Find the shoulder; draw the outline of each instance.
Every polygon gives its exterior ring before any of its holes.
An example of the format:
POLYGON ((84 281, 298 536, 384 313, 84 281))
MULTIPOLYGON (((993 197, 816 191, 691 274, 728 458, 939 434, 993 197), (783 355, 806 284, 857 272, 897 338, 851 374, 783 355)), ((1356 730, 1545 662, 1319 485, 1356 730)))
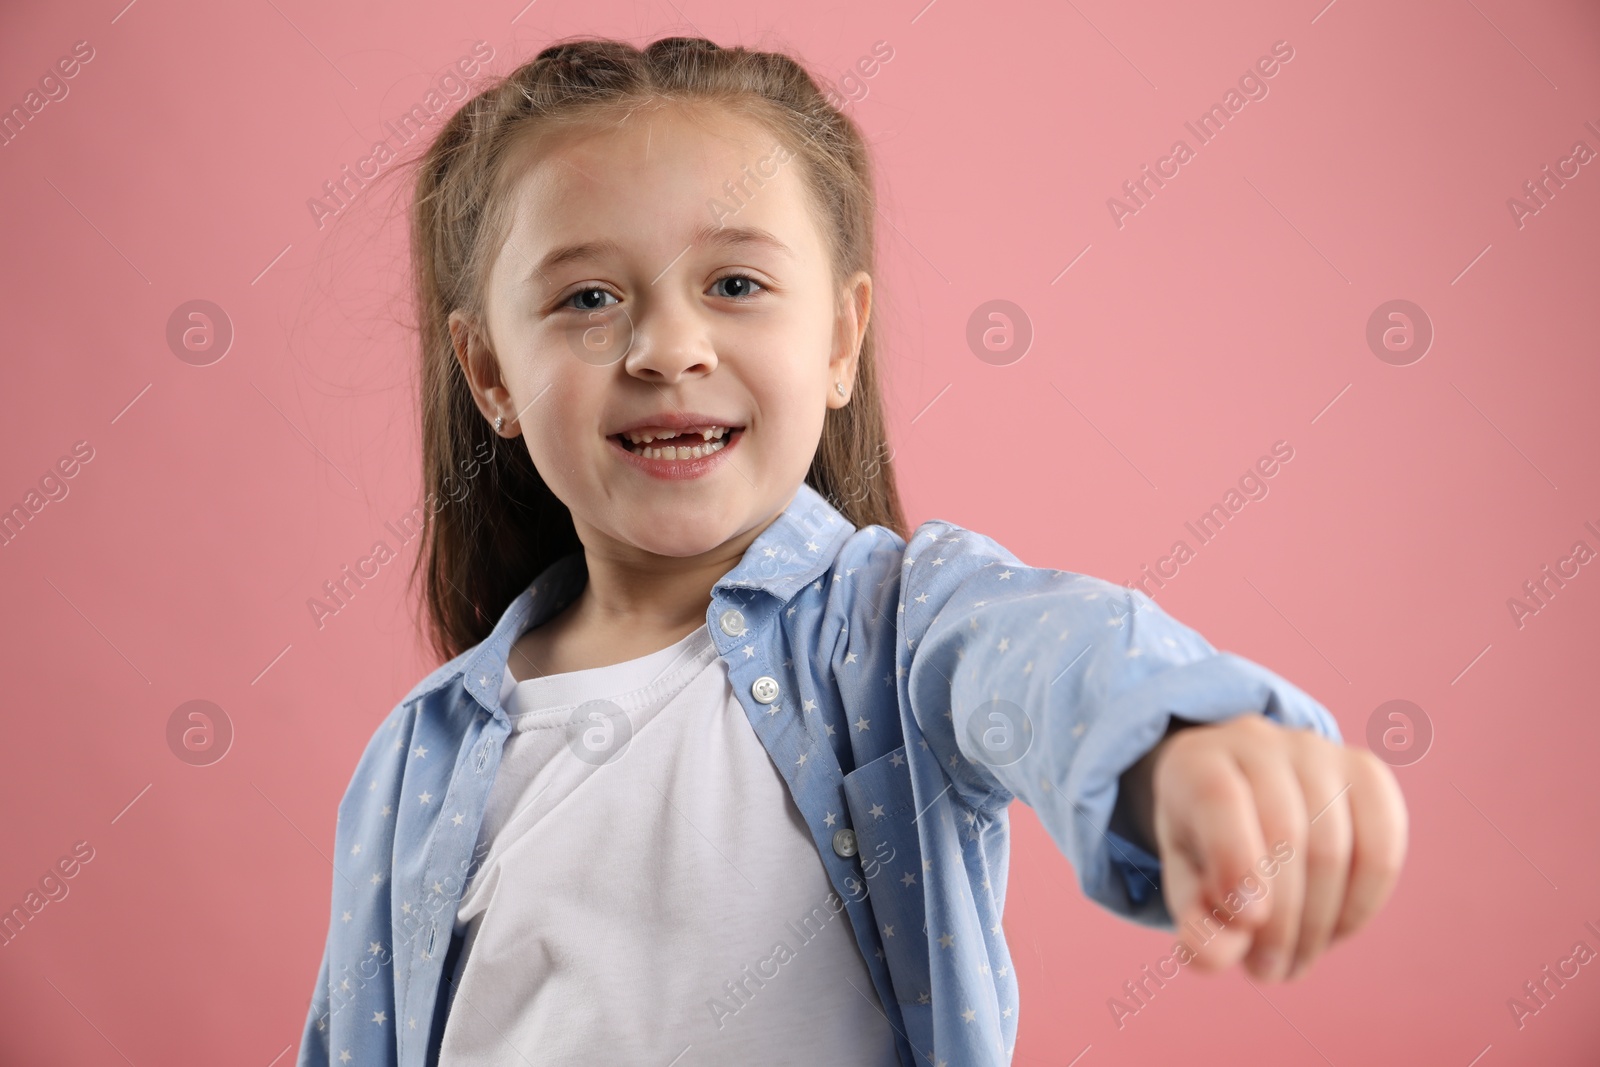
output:
POLYGON ((949 521, 935 518, 920 523, 906 540, 894 531, 879 524, 857 528, 842 544, 834 564, 835 568, 865 566, 877 572, 900 573, 916 567, 922 554, 928 553, 918 576, 934 574, 931 568, 956 562, 955 570, 961 570, 965 564, 995 560, 1016 560, 1015 556, 993 539, 949 521))
POLYGON ((362 813, 390 801, 397 792, 409 757, 413 738, 417 736, 425 719, 447 720, 467 664, 480 646, 474 646, 432 671, 401 698, 375 727, 353 772, 340 807, 341 822, 360 817, 362 813))
POLYGON ((467 649, 431 672, 414 686, 400 701, 398 706, 402 707, 422 699, 449 685, 462 677, 468 662, 482 647, 481 643, 467 649))
POLYGON ((847 614, 885 621, 894 619, 914 643, 941 612, 955 614, 978 608, 990 608, 1039 595, 1069 592, 1097 611, 1123 615, 1140 609, 1132 598, 1144 596, 1137 591, 1073 571, 1028 565, 996 539, 948 520, 933 518, 919 524, 907 540, 885 527, 876 525, 859 528, 844 541, 831 568, 835 595, 848 592, 847 614))
POLYGON ((467 665, 482 646, 482 642, 464 651, 432 671, 401 698, 375 730, 362 761, 367 762, 378 752, 389 750, 404 752, 403 746, 397 746, 392 743, 402 736, 407 737, 415 730, 418 721, 433 704, 450 701, 453 691, 460 688, 467 665))

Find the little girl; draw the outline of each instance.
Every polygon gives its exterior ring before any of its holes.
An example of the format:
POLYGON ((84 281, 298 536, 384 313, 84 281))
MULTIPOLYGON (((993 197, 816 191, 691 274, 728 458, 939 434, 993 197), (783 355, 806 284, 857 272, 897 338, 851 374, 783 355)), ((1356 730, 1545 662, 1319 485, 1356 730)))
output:
POLYGON ((331 927, 299 1056, 300 1065, 974 1065, 1010 1061, 1020 996, 1003 925, 1011 800, 1032 806, 1093 900, 1138 923, 1182 932, 1167 962, 1213 971, 1243 957, 1257 978, 1280 979, 1368 920, 1389 894, 1405 848, 1405 811, 1391 773, 1366 751, 1344 749, 1331 714, 1287 680, 1209 644, 1140 592, 1076 573, 1027 566, 990 538, 938 519, 908 530, 895 488, 872 329, 875 199, 864 139, 792 58, 676 37, 644 48, 598 39, 552 46, 455 113, 421 160, 411 221, 423 361, 424 479, 439 494, 458 469, 477 472, 431 523, 422 559, 429 624, 444 663, 403 698, 367 745, 339 811, 331 927))

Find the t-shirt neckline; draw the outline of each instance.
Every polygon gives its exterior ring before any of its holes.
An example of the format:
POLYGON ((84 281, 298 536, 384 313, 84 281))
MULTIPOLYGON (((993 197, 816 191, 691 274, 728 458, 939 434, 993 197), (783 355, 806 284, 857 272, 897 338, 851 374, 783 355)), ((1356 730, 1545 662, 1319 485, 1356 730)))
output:
POLYGON ((512 675, 508 664, 503 670, 500 703, 510 718, 575 706, 587 700, 604 699, 622 703, 688 664, 701 658, 714 647, 707 625, 702 624, 678 641, 654 652, 610 665, 565 672, 518 681, 512 675))

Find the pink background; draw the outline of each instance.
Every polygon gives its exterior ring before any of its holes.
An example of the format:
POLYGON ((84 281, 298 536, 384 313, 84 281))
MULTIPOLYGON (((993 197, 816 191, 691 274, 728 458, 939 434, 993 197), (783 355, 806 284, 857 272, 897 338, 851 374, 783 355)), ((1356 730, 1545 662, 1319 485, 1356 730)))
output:
POLYGON ((673 33, 789 51, 834 80, 884 40, 894 56, 853 91, 881 171, 881 291, 894 441, 911 522, 944 517, 990 534, 1030 563, 1131 580, 1281 439, 1295 456, 1157 598, 1216 645, 1264 663, 1323 700, 1356 746, 1380 703, 1414 700, 1436 731, 1425 759, 1397 770, 1413 819, 1409 862, 1388 908, 1293 987, 1183 973, 1119 1030, 1106 1002, 1171 942, 1089 905, 1031 813, 1019 806, 1007 927, 1024 990, 1017 1064, 1280 1063, 1580 1064, 1600 1051, 1600 965, 1588 966, 1519 1030, 1506 1002, 1600 923, 1596 704, 1588 673, 1600 634, 1600 563, 1591 563, 1519 630, 1506 601, 1600 522, 1595 312, 1600 270, 1600 161, 1591 163, 1520 229, 1505 202, 1600 124, 1600 14, 1592 4, 1462 0, 1399 3, 1033 4, 540 3, 223 5, 116 1, 8 7, 0 22, 0 105, 9 110, 81 39, 95 56, 0 154, 7 338, 0 406, 0 508, 16 505, 78 440, 95 456, 0 554, 6 732, 0 754, 0 906, 9 911, 80 840, 93 857, 0 955, 0 1062, 286 1064, 295 1054, 327 927, 335 808, 371 729, 431 664, 415 636, 404 563, 392 563, 319 632, 305 604, 419 496, 412 339, 404 332, 404 185, 390 179, 319 230, 306 204, 480 39, 502 74, 558 37, 596 32, 642 42, 673 33), (1114 224, 1106 201, 1170 144, 1280 39, 1295 58, 1136 215, 1114 224), (202 368, 178 360, 164 338, 169 315, 192 298, 219 303, 237 331, 226 357, 202 368), (224 760, 196 768, 168 751, 167 718, 192 698, 220 704, 236 734, 224 760), (1394 367, 1367 348, 1368 315, 1396 297, 1420 304, 1437 334, 1421 361, 1394 367), (1003 366, 979 360, 966 342, 969 315, 994 298, 1019 304, 1035 332, 1027 355, 1003 366))

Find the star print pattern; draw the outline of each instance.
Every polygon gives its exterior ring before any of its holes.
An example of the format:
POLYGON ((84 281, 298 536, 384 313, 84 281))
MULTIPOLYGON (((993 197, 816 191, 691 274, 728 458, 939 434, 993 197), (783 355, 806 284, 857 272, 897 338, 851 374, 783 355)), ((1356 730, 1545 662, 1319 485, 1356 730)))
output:
MULTIPOLYGON (((807 484, 713 589, 706 623, 753 729, 786 782, 836 888, 906 1065, 1004 1064, 1017 1036, 1019 993, 1003 926, 1010 802, 1027 802, 1066 856, 1086 897, 1136 922, 1169 930, 1158 857, 1109 829, 1118 777, 1164 733, 1169 714, 1204 723, 1252 713, 1340 740, 1327 709, 1285 679, 1246 659, 1217 650, 1141 592, 1086 575, 1024 564, 992 538, 938 519, 921 523, 907 542, 882 526, 857 529, 807 484), (777 685, 777 700, 761 705, 750 688, 761 677, 777 685), (738 634, 725 634, 717 620, 732 608, 745 619, 738 634), (855 834, 851 856, 839 855, 834 835, 847 828, 855 834), (984 716, 1013 708, 1019 722, 984 716), (1008 735, 1028 744, 991 746, 1008 735)), ((394 1067, 424 1063, 456 904, 508 724, 497 687, 514 638, 569 604, 582 560, 577 554, 551 564, 504 612, 488 638, 423 678, 376 729, 351 778, 334 830, 333 917, 296 1063, 394 1067)))

